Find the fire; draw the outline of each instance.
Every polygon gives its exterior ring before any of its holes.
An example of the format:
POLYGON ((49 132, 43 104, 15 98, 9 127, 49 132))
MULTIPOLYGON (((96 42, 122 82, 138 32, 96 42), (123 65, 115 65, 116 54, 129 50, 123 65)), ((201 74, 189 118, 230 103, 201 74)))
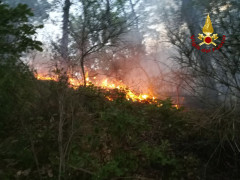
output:
MULTIPOLYGON (((98 81, 96 77, 93 77, 93 81, 90 79, 87 71, 86 76, 86 85, 88 86, 93 84, 94 85, 106 90, 117 89, 124 91, 126 94, 126 99, 129 100, 136 102, 142 102, 155 103, 157 102, 157 98, 147 93, 145 94, 138 94, 128 88, 127 84, 126 86, 122 81, 116 81, 116 80, 113 82, 108 79, 99 80, 98 81)), ((75 89, 76 89, 80 86, 83 85, 83 82, 77 78, 69 75, 68 80, 69 86, 75 89)), ((40 74, 36 74, 36 78, 39 80, 49 80, 58 81, 58 77, 56 76, 44 76, 40 74)), ((109 101, 113 101, 114 99, 113 97, 107 96, 106 97, 109 101)), ((179 109, 179 105, 172 105, 177 109, 179 109)), ((161 104, 157 106, 160 107, 163 105, 161 104)))
MULTIPOLYGON (((155 100, 155 97, 151 96, 147 94, 142 94, 138 95, 129 89, 128 88, 127 86, 120 81, 120 82, 115 83, 109 82, 111 83, 107 82, 110 80, 106 79, 101 82, 103 83, 100 83, 100 87, 101 87, 105 89, 120 89, 125 91, 126 93, 126 99, 129 100, 135 101, 139 101, 139 102, 148 100, 149 102, 155 100)), ((114 100, 112 98, 106 97, 110 100, 114 100)))
POLYGON ((46 76, 38 74, 37 74, 36 78, 39 80, 52 80, 57 81, 58 78, 56 77, 50 76, 46 76))
POLYGON ((173 107, 176 107, 174 108, 179 109, 181 107, 177 104, 173 105, 173 107))

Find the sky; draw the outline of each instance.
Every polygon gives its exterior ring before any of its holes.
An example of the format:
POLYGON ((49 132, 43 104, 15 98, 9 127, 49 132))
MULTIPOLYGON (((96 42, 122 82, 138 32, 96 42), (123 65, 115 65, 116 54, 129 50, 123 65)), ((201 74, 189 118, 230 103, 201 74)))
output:
POLYGON ((37 34, 37 39, 44 42, 45 44, 49 44, 52 42, 50 41, 55 41, 61 37, 61 28, 62 24, 61 20, 62 16, 62 13, 58 11, 52 11, 49 13, 49 17, 44 23, 44 28, 37 31, 38 35, 37 34))
MULTIPOLYGON (((46 45, 51 43, 51 42, 61 38, 62 17, 63 14, 62 9, 64 5, 64 0, 61 0, 61 3, 55 3, 58 4, 55 8, 49 12, 49 17, 44 23, 44 28, 38 31, 37 39, 44 42, 46 45)), ((70 8, 70 13, 74 15, 80 14, 79 13, 79 8, 78 10, 79 4, 78 0, 71 0, 72 4, 70 8)), ((48 2, 52 3, 55 1, 53 0, 48 0, 48 2)))

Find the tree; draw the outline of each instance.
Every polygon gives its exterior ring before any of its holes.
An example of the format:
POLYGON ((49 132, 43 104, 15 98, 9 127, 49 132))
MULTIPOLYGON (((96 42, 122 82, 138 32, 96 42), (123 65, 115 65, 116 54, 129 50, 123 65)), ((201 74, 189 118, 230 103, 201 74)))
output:
POLYGON ((60 52, 62 57, 64 61, 68 61, 68 52, 69 36, 69 13, 71 4, 70 0, 65 0, 65 3, 63 9, 63 18, 62 35, 61 44, 61 48, 60 52))
MULTIPOLYGON (((220 103, 222 103, 224 99, 223 94, 227 95, 229 100, 229 95, 230 93, 232 98, 239 96, 237 91, 239 78, 238 69, 234 68, 239 60, 238 57, 231 54, 239 54, 238 45, 234 41, 239 38, 239 31, 237 30, 239 25, 239 17, 236 12, 239 10, 239 3, 236 1, 219 1, 211 0, 213 1, 184 0, 179 5, 181 8, 174 11, 169 11, 167 16, 172 18, 167 19, 167 25, 169 41, 177 50, 178 55, 172 58, 178 63, 182 73, 181 77, 192 92, 203 100, 203 102, 209 103, 212 105, 216 105, 217 103, 216 99, 220 98, 220 103), (219 51, 208 53, 203 53, 197 50, 193 47, 189 37, 195 34, 196 40, 198 35, 201 31, 208 13, 210 14, 214 29, 220 38, 216 41, 219 46, 221 42, 223 34, 227 37, 223 46, 219 51), (233 25, 228 26, 229 22, 233 25)), ((202 48, 209 49, 208 45, 202 48)))
MULTIPOLYGON (((21 54, 22 53, 34 49, 41 50, 41 42, 32 39, 32 36, 36 34, 36 29, 43 27, 41 26, 35 26, 28 24, 27 24, 29 15, 30 16, 34 16, 30 9, 26 5, 20 4, 15 8, 9 8, 9 6, 1 3, 0 11, 2 12, 0 24, 1 28, 0 31, 0 45, 1 47, 0 52, 0 56, 3 57, 12 56, 10 57, 19 58, 21 54)), ((3 58, 2 61, 7 58, 3 58)))
POLYGON ((37 29, 43 26, 34 26, 28 23, 28 18, 34 15, 26 5, 20 4, 14 8, 10 8, 7 4, 0 3, 0 11, 1 15, 0 20, 0 76, 0 86, 1 94, 0 98, 1 104, 1 111, 0 115, 4 114, 3 115, 4 119, 8 119, 8 115, 5 113, 11 113, 12 108, 19 106, 18 102, 15 102, 14 97, 15 95, 18 96, 22 93, 21 86, 21 78, 25 79, 31 73, 28 68, 20 59, 21 54, 35 49, 41 51, 41 47, 42 43, 33 39, 37 29))
POLYGON ((24 4, 28 5, 28 6, 34 14, 34 16, 32 16, 28 19, 32 22, 36 22, 43 23, 44 20, 48 18, 48 11, 51 7, 51 4, 46 0, 37 0, 33 1, 25 0, 3 0, 1 1, 5 3, 10 5, 9 6, 13 8, 18 6, 18 4, 24 4))
POLYGON ((102 1, 90 0, 92 1, 81 1, 81 15, 77 18, 73 18, 70 29, 71 36, 74 41, 72 45, 73 49, 72 54, 78 54, 75 58, 79 64, 81 68, 84 83, 86 86, 86 79, 84 66, 86 61, 89 60, 92 55, 101 52, 99 51, 104 51, 108 48, 115 46, 119 43, 121 35, 127 32, 127 28, 129 25, 127 22, 126 18, 122 15, 121 11, 122 1, 114 1, 112 2, 108 0, 102 1))
MULTIPOLYGON (((41 47, 42 43, 33 39, 37 29, 42 26, 35 26, 28 23, 28 18, 34 15, 26 5, 20 4, 13 8, 12 8, 7 5, 0 2, 0 50, 0 120, 0 142, 3 144, 7 137, 22 135, 23 134, 27 136, 28 138, 23 137, 18 141, 30 144, 33 155, 33 157, 39 173, 38 161, 34 151, 34 144, 27 131, 26 120, 24 116, 29 113, 32 101, 35 95, 33 89, 33 83, 35 79, 32 72, 29 69, 20 59, 22 54, 34 49, 38 50, 42 50, 41 47)), ((4 162, 1 162, 1 166, 3 166, 4 162)), ((8 154, 14 153, 13 151, 8 154)))
POLYGON ((227 145, 231 146, 231 150, 235 165, 231 167, 237 172, 239 168, 235 157, 239 152, 239 140, 237 137, 238 130, 235 129, 237 119, 239 118, 238 109, 240 101, 240 90, 239 86, 240 78, 240 60, 239 56, 240 52, 239 39, 240 41, 240 33, 239 29, 240 25, 240 18, 239 14, 240 4, 237 0, 221 1, 214 1, 216 0, 207 1, 191 0, 191 4, 184 4, 187 6, 181 11, 184 11, 186 16, 183 22, 179 23, 180 15, 184 13, 175 10, 174 13, 169 15, 168 30, 169 36, 169 40, 176 50, 176 54, 173 58, 178 64, 181 71, 180 76, 189 91, 199 98, 204 103, 204 107, 214 107, 215 112, 212 113, 209 123, 215 124, 213 129, 220 129, 222 134, 218 136, 220 146, 213 151, 221 151, 226 148, 227 145), (194 34, 196 43, 201 43, 197 39, 199 33, 201 33, 208 13, 210 14, 211 19, 215 33, 217 33, 219 37, 215 42, 218 48, 205 45, 201 48, 211 49, 211 52, 205 53, 198 50, 193 47, 190 37, 194 34), (215 98, 209 93, 207 97, 204 90, 207 90, 217 96, 218 102, 211 100, 215 98), (223 123, 223 119, 227 119, 227 122, 223 123), (193 12, 188 14, 187 13, 193 10, 193 12), (223 145, 227 140, 227 144, 223 145))

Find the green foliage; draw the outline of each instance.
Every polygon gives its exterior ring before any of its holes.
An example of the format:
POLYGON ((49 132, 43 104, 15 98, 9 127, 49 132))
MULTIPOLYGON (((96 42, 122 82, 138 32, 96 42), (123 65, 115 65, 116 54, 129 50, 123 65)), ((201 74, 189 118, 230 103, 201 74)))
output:
MULTIPOLYGON (((199 179, 203 177, 203 173, 200 169, 204 169, 206 163, 215 147, 216 137, 205 130, 204 137, 199 131, 204 132, 201 128, 196 128, 194 123, 185 115, 186 113, 173 107, 170 99, 162 100, 155 104, 148 104, 128 101, 124 98, 124 92, 115 90, 111 91, 107 91, 93 86, 88 87, 80 87, 76 90, 66 87, 65 92, 65 108, 64 141, 66 144, 70 142, 66 158, 66 170, 63 176, 66 179, 79 178, 88 180, 93 179, 101 180, 128 177, 134 178, 143 177, 155 179, 199 179), (109 101, 104 97, 110 95, 115 97, 120 96, 113 101, 109 101), (204 140, 208 137, 208 141, 204 140)), ((57 179, 59 158, 57 137, 58 131, 57 129, 59 116, 58 107, 58 93, 64 87, 57 82, 44 82, 39 81, 36 85, 34 101, 32 101, 32 105, 26 107, 32 112, 24 111, 25 122, 29 123, 25 125, 30 133, 33 140, 40 166, 41 176, 46 179, 52 178, 57 179)), ((28 174, 28 178, 37 177, 38 173, 27 138, 29 133, 22 131, 21 139, 11 135, 12 140, 7 139, 0 145, 1 158, 3 162, 9 164, 9 168, 4 173, 0 173, 0 177, 14 177, 8 174, 15 174, 19 171, 24 172, 28 169, 32 170, 28 174)), ((216 177, 214 169, 211 169, 211 173, 216 177)), ((1 169, 5 169, 2 163, 1 169)), ((208 126, 208 130, 212 129, 208 126)))
POLYGON ((1 45, 0 53, 1 61, 3 61, 7 57, 11 56, 11 58, 18 58, 21 54, 22 53, 27 51, 28 50, 34 50, 32 49, 42 50, 40 46, 42 45, 41 42, 32 39, 32 36, 36 34, 36 30, 37 28, 41 28, 42 26, 35 26, 28 24, 28 17, 33 16, 33 14, 30 9, 26 5, 20 4, 15 8, 11 8, 7 5, 1 3, 0 6, 0 11, 1 15, 0 20, 0 47, 1 45))
POLYGON ((14 8, 18 6, 18 4, 24 4, 28 5, 29 9, 30 7, 34 14, 35 15, 31 17, 30 20, 35 21, 41 22, 41 24, 44 19, 48 18, 48 14, 47 11, 51 8, 51 4, 46 0, 40 0, 42 1, 36 0, 37 1, 21 0, 3 0, 1 1, 9 5, 10 7, 14 8))
POLYGON ((31 131, 29 130, 30 126, 28 122, 27 122, 32 113, 32 109, 35 104, 37 99, 37 95, 35 87, 35 79, 32 72, 29 69, 20 59, 21 54, 34 49, 41 50, 41 42, 33 40, 33 34, 34 36, 38 27, 28 24, 28 17, 33 15, 30 10, 26 5, 19 4, 16 8, 11 8, 7 5, 0 3, 0 61, 0 143, 0 169, 5 169, 5 172, 0 171, 0 179, 13 179, 17 173, 29 174, 29 167, 35 166, 34 158, 32 152, 30 140, 31 131))
POLYGON ((92 178, 95 179, 99 179, 103 180, 106 179, 106 180, 112 177, 118 177, 124 175, 124 173, 120 167, 119 169, 119 164, 118 162, 113 160, 113 161, 108 162, 108 163, 101 168, 99 172, 98 171, 96 177, 92 178))
POLYGON ((0 125, 4 126, 7 125, 4 123, 10 123, 12 122, 3 121, 9 119, 15 115, 14 112, 19 113, 23 109, 25 104, 31 105, 25 99, 30 99, 33 93, 32 89, 32 83, 34 79, 33 74, 29 71, 28 67, 19 60, 21 54, 26 51, 30 49, 36 49, 41 50, 41 42, 33 40, 32 37, 36 32, 37 27, 27 24, 29 16, 33 15, 26 5, 19 4, 16 8, 9 8, 7 5, 0 3, 0 11, 1 15, 0 20, 0 80, 0 99, 1 105, 0 112, 0 116, 3 120, 0 125))

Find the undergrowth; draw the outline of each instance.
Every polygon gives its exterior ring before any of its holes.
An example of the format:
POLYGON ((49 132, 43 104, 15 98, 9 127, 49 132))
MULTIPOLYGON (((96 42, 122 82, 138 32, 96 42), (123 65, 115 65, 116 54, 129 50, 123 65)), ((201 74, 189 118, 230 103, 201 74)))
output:
MULTIPOLYGON (((64 94, 64 125, 63 137, 65 152, 65 170, 62 175, 63 179, 103 180, 116 179, 214 179, 233 179, 238 177, 239 153, 233 143, 239 143, 239 131, 232 132, 229 127, 224 127, 228 123, 223 120, 221 126, 208 116, 207 112, 189 111, 174 108, 170 99, 160 100, 154 104, 134 102, 126 100, 124 92, 117 90, 105 90, 94 86, 80 87, 75 90, 60 83, 48 81, 37 81, 32 79, 31 90, 27 85, 26 87, 31 93, 26 96, 24 90, 19 98, 24 100, 11 114, 2 120, 0 152, 0 179, 57 179, 58 174, 59 154, 58 150, 59 94, 64 94), (114 101, 109 101, 105 97, 110 95, 114 97, 114 101)), ((239 127, 238 121, 234 126, 239 127)))

